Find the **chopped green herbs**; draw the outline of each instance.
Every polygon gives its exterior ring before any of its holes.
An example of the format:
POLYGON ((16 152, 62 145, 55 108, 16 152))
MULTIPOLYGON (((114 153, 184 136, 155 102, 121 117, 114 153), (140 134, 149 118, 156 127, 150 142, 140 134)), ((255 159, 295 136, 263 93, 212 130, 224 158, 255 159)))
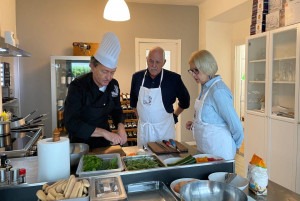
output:
POLYGON ((84 155, 83 160, 83 170, 84 172, 91 171, 104 170, 113 169, 117 169, 118 167, 118 159, 117 157, 113 157, 115 158, 105 160, 94 155, 84 155))

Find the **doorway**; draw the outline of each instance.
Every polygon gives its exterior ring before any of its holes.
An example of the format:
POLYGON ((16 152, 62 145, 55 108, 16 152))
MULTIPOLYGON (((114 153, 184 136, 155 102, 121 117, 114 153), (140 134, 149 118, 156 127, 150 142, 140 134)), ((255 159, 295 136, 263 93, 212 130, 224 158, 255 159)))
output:
POLYGON ((245 44, 241 45, 237 45, 235 48, 235 79, 234 93, 235 95, 234 100, 234 105, 237 113, 241 121, 242 120, 243 122, 244 118, 245 104, 245 44))
MULTIPOLYGON (((164 49, 166 62, 163 68, 177 73, 181 75, 181 40, 179 39, 175 40, 169 39, 156 39, 140 38, 136 38, 135 41, 135 59, 136 71, 142 70, 146 68, 147 68, 146 58, 148 54, 149 50, 156 46, 162 47, 164 49)), ((178 122, 176 125, 176 139, 177 141, 181 141, 181 114, 178 118, 178 122)), ((174 106, 177 105, 177 101, 174 105, 174 106)))
MULTIPOLYGON (((245 44, 241 44, 243 45, 239 45, 235 46, 235 65, 234 92, 234 106, 244 128, 244 124, 245 104, 245 53, 246 55, 245 48, 245 44)), ((241 147, 238 152, 239 154, 243 156, 244 154, 244 146, 245 142, 243 142, 241 147)))

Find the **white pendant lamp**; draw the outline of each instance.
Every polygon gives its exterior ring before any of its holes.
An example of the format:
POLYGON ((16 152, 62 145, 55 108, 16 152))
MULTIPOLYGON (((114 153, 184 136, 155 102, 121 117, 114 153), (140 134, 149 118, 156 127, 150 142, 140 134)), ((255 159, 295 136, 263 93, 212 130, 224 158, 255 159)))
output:
POLYGON ((105 7, 103 17, 108 20, 113 21, 126 21, 130 19, 130 16, 129 9, 125 1, 126 0, 108 0, 108 1, 105 7))

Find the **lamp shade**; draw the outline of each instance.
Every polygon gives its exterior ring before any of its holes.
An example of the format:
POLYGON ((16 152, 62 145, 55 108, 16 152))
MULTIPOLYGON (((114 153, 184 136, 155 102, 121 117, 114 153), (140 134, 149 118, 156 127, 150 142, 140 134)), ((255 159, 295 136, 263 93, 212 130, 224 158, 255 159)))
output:
POLYGON ((129 9, 125 1, 123 0, 108 0, 108 1, 105 7, 103 17, 108 20, 115 21, 126 21, 130 19, 130 14, 129 9))

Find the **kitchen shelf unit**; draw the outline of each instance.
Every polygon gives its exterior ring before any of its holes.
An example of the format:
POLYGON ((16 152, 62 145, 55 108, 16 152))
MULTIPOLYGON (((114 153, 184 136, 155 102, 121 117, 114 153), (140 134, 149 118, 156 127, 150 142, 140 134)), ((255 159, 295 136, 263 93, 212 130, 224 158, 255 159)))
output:
MULTIPOLYGON (((58 122, 58 116, 63 116, 58 112, 63 112, 63 107, 66 96, 68 91, 68 87, 70 83, 74 78, 86 73, 90 71, 89 63, 90 59, 90 56, 51 56, 51 95, 52 117, 52 132, 56 128, 61 128, 60 122, 58 122)), ((66 129, 61 129, 64 130, 66 129)))
POLYGON ((268 169, 269 179, 295 192, 300 193, 300 152, 299 95, 299 79, 300 75, 299 71, 300 51, 300 24, 284 27, 274 30, 251 36, 247 38, 246 53, 246 82, 245 135, 245 162, 246 168, 254 153, 260 156, 266 161, 268 169))
MULTIPOLYGON (((127 94, 121 93, 121 106, 123 110, 123 113, 125 117, 124 123, 125 125, 125 129, 127 134, 127 138, 128 146, 136 146, 137 140, 137 128, 138 120, 133 109, 130 106, 130 104, 129 95, 127 94)), ((112 132, 117 133, 117 131, 114 126, 111 119, 110 121, 109 119, 110 127, 112 130, 112 132)))

